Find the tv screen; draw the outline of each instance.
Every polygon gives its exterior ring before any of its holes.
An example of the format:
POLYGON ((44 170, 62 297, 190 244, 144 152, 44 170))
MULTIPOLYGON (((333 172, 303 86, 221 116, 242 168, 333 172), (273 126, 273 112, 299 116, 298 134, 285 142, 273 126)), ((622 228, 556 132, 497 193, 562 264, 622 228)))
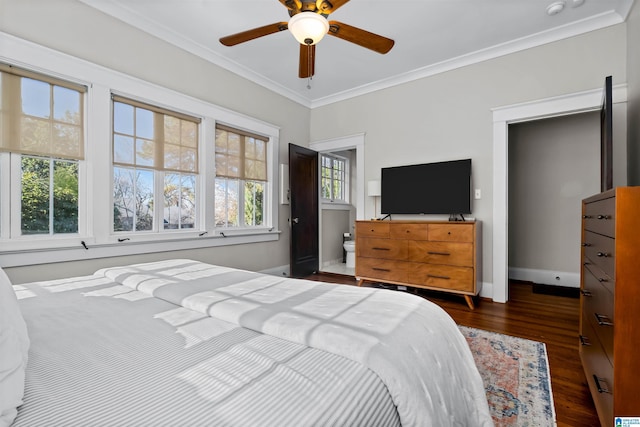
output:
POLYGON ((612 115, 613 106, 612 97, 612 76, 607 76, 605 80, 601 110, 601 191, 605 191, 613 188, 613 166, 612 155, 613 133, 612 126, 613 128, 612 115))
POLYGON ((447 214, 451 215, 471 213, 471 159, 383 168, 381 172, 381 213, 386 214, 447 214))

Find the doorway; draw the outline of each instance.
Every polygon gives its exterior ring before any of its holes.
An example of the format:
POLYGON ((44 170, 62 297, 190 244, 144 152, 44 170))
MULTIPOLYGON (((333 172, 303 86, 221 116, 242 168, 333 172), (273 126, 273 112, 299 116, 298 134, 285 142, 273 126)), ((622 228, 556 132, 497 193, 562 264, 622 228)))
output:
POLYGON ((347 210, 347 216, 344 209, 335 209, 320 203, 319 212, 320 219, 318 231, 319 239, 320 270, 330 272, 345 274, 350 273, 342 263, 338 264, 338 260, 342 261, 342 254, 340 250, 344 232, 354 233, 355 220, 364 218, 365 201, 364 154, 364 134, 358 134, 349 136, 313 142, 308 147, 320 153, 335 153, 349 157, 353 171, 350 175, 350 204, 353 208, 347 210))
MULTIPOLYGON (((510 124, 564 115, 591 111, 599 109, 602 99, 602 88, 589 91, 527 103, 512 105, 493 109, 493 228, 490 242, 486 242, 492 249, 492 282, 483 284, 482 296, 490 297, 496 302, 508 302, 508 296, 508 147, 508 130, 510 124)), ((614 109, 616 103, 627 103, 626 84, 613 87, 614 109)), ((617 114, 624 121, 626 126, 626 114, 617 114)), ((618 139, 626 141, 626 133, 618 139)))

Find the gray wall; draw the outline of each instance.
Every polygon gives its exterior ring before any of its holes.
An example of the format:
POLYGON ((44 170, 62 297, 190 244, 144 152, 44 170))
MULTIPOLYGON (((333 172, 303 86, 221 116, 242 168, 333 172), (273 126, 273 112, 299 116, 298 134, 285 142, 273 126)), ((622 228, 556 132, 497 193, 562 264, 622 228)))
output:
POLYGON ((343 254, 343 233, 349 232, 350 226, 349 220, 350 214, 350 210, 331 210, 325 209, 322 212, 322 260, 323 267, 337 260, 341 262, 343 254))
MULTIPOLYGON (((366 160, 363 166, 366 180, 379 179, 381 167, 465 157, 473 158, 474 187, 482 189, 482 199, 474 201, 474 216, 483 221, 483 281, 492 282, 492 181, 492 108, 599 88, 605 75, 613 75, 616 83, 628 83, 628 113, 629 175, 631 184, 640 184, 640 63, 637 41, 640 37, 640 7, 636 2, 626 23, 424 78, 370 94, 309 110, 285 98, 73 0, 40 1, 24 0, 2 0, 0 30, 8 33, 152 82, 280 126, 280 163, 286 163, 287 142, 306 145, 308 140, 317 141, 366 132, 366 160)), ((166 256, 191 256, 198 259, 258 270, 288 264, 288 205, 280 206, 280 229, 284 232, 278 242, 201 250, 166 256)), ((40 276, 65 276, 88 273, 113 260, 97 260, 10 270, 12 278, 36 279, 40 276)), ((166 254, 138 256, 135 261, 156 259, 166 254)), ((365 218, 373 215, 373 201, 369 206, 365 218)))
POLYGON ((640 47, 638 42, 640 38, 640 2, 635 1, 627 21, 627 52, 628 116, 628 137, 629 185, 640 185, 640 55, 639 51, 640 47))
POLYGON ((311 140, 322 140, 366 132, 365 151, 365 180, 379 178, 381 167, 469 157, 473 158, 473 187, 482 189, 482 199, 474 201, 473 216, 483 221, 483 281, 492 283, 492 235, 493 135, 492 108, 600 88, 606 75, 614 75, 617 82, 626 82, 626 24, 615 26, 486 61, 315 109, 311 113, 311 140))
MULTIPOLYGON (((309 109, 193 55, 74 0, 39 1, 25 0, 1 0, 0 27, 1 31, 171 89, 244 114, 280 127, 280 144, 279 163, 288 163, 288 142, 307 146, 309 139, 309 109)), ((38 266, 8 268, 7 273, 17 283, 33 280, 88 274, 103 266, 126 262, 140 262, 173 257, 186 257, 236 267, 259 270, 288 265, 289 259, 289 246, 288 205, 279 205, 279 229, 283 231, 277 242, 230 246, 167 253, 143 254, 122 259, 99 259, 38 266)))
POLYGON ((510 125, 509 130, 509 261, 510 277, 537 283, 556 284, 564 286, 579 286, 579 254, 581 214, 581 200, 600 191, 600 142, 599 138, 600 118, 598 111, 510 125))

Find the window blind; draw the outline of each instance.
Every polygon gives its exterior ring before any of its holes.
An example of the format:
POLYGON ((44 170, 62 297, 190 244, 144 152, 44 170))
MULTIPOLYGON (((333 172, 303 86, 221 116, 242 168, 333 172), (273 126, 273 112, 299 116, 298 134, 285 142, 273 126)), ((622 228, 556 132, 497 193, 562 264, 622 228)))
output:
POLYGON ((268 177, 267 172, 267 146, 268 138, 263 136, 218 124, 216 127, 215 160, 217 177, 241 179, 246 180, 267 181, 268 177))
POLYGON ((87 87, 52 77, 0 63, 0 151, 7 151, 15 153, 81 160, 84 158, 84 95, 87 87))
POLYGON ((198 126, 201 120, 195 117, 119 96, 113 94, 113 112, 114 116, 113 143, 113 163, 117 165, 146 167, 158 170, 191 173, 198 173, 198 126))

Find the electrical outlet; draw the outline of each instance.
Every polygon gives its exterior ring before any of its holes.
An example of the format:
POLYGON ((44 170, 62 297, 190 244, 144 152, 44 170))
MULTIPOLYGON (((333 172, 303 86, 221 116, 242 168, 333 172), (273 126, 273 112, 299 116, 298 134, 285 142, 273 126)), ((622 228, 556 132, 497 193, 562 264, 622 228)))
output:
POLYGON ((475 189, 475 196, 474 194, 475 199, 481 199, 481 190, 479 189, 475 189))

